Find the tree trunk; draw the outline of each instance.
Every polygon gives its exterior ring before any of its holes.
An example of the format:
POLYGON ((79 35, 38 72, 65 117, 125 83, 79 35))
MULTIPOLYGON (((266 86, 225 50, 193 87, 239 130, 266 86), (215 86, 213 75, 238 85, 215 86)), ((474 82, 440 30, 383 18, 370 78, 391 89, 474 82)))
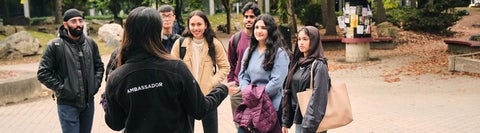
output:
POLYGON ((427 0, 418 0, 418 3, 417 8, 424 8, 428 2, 427 0))
POLYGON ((377 0, 377 15, 375 16, 376 24, 379 24, 386 21, 386 14, 383 2, 383 0, 377 0))
POLYGON ((337 19, 335 13, 335 0, 326 0, 327 2, 327 18, 329 19, 324 19, 325 21, 325 25, 326 31, 325 35, 337 35, 336 29, 336 25, 337 19))
POLYGON ((327 23, 324 21, 328 20, 327 12, 328 12, 327 8, 329 7, 327 7, 328 3, 327 0, 321 0, 321 1, 320 5, 321 3, 322 18, 322 24, 320 24, 324 27, 325 27, 325 23, 327 23))
MULTIPOLYGON (((290 32, 291 38, 290 40, 294 41, 296 37, 297 30, 297 26, 296 19, 294 11, 295 11, 293 3, 293 0, 288 0, 287 8, 288 13, 288 17, 290 28, 290 32)), ((292 42, 288 42, 289 44, 293 44, 292 45, 291 49, 293 50, 296 46, 295 47, 295 43, 292 42)))
POLYGON ((114 16, 114 18, 113 18, 115 23, 122 25, 123 25, 123 21, 118 15, 121 9, 121 7, 118 1, 114 0, 112 0, 112 1, 109 5, 108 7, 112 12, 114 16))
POLYGON ((229 34, 230 34, 230 29, 231 29, 230 27, 231 23, 230 16, 231 12, 230 8, 231 10, 230 0, 221 0, 221 1, 224 6, 226 10, 227 19, 226 28, 227 28, 226 31, 227 29, 226 33, 229 34))
POLYGON ((63 22, 62 13, 62 0, 55 0, 55 24, 61 24, 63 22))
MULTIPOLYGON (((182 16, 181 17, 182 11, 182 7, 183 3, 182 0, 175 0, 175 13, 176 19, 179 24, 179 25, 183 25, 184 24, 182 16)), ((181 32, 183 32, 182 30, 181 32)))
POLYGON ((416 8, 417 7, 416 2, 417 4, 417 0, 411 0, 411 4, 410 2, 412 8, 416 8))
POLYGON ((7 4, 7 0, 0 0, 0 8, 2 13, 1 13, 3 16, 3 21, 4 25, 6 25, 10 24, 11 20, 9 11, 8 11, 9 9, 7 4))
POLYGON ((264 4, 263 0, 258 0, 257 3, 257 4, 259 8, 262 13, 265 13, 264 8, 264 4))

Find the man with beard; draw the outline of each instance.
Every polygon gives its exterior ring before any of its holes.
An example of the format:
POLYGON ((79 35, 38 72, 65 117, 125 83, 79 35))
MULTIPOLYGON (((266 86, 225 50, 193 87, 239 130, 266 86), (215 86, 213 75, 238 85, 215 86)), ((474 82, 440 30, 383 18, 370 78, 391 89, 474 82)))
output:
POLYGON ((53 98, 57 100, 57 109, 62 132, 77 133, 90 133, 92 127, 94 112, 94 96, 100 87, 104 71, 104 65, 100 57, 97 44, 90 38, 83 34, 83 30, 84 22, 82 14, 78 9, 69 9, 64 13, 63 20, 63 25, 59 27, 59 37, 52 40, 48 43, 40 62, 37 74, 38 80, 48 88, 54 91, 53 98))
MULTIPOLYGON (((246 49, 249 45, 254 22, 257 16, 259 16, 261 12, 257 5, 253 2, 249 2, 242 8, 243 16, 244 30, 240 31, 236 33, 230 38, 228 50, 228 58, 230 65, 230 71, 227 77, 228 82, 234 82, 238 86, 239 84, 238 79, 238 75, 241 68, 241 63, 243 55, 246 49)), ((241 91, 239 91, 231 96, 230 97, 231 101, 232 113, 233 114, 238 106, 242 101, 242 95, 241 91)), ((237 87, 238 90, 240 89, 237 87)))

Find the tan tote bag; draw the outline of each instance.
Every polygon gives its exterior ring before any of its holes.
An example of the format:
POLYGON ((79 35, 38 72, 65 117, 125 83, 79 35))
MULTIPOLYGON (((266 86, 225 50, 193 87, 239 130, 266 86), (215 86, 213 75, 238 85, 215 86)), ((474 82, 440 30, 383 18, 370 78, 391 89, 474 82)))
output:
MULTIPOLYGON (((344 126, 352 122, 353 119, 350 102, 348 95, 347 89, 345 83, 341 83, 337 84, 332 84, 332 85, 328 94, 328 99, 325 116, 323 118, 316 132, 321 132, 330 129, 332 129, 344 126)), ((310 75, 310 87, 305 91, 296 93, 298 101, 300 108, 301 113, 303 117, 308 107, 309 102, 313 93, 313 71, 316 61, 316 59, 312 64, 310 75)))

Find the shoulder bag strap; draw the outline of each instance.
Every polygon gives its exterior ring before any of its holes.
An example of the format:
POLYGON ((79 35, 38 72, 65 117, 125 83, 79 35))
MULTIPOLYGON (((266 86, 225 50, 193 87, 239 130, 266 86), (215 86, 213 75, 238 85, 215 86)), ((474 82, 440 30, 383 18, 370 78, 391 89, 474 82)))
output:
POLYGON ((311 68, 310 73, 310 90, 311 88, 313 92, 313 80, 314 78, 313 73, 315 65, 317 61, 316 59, 315 59, 312 64, 310 70, 311 68))

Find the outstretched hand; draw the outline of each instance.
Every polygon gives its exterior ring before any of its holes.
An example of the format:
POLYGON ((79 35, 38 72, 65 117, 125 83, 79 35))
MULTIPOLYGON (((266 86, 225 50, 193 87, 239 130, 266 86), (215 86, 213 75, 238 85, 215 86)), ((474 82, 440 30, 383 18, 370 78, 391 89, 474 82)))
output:
POLYGON ((224 84, 228 87, 228 94, 231 95, 236 93, 240 90, 238 86, 237 87, 235 82, 229 82, 224 84))

